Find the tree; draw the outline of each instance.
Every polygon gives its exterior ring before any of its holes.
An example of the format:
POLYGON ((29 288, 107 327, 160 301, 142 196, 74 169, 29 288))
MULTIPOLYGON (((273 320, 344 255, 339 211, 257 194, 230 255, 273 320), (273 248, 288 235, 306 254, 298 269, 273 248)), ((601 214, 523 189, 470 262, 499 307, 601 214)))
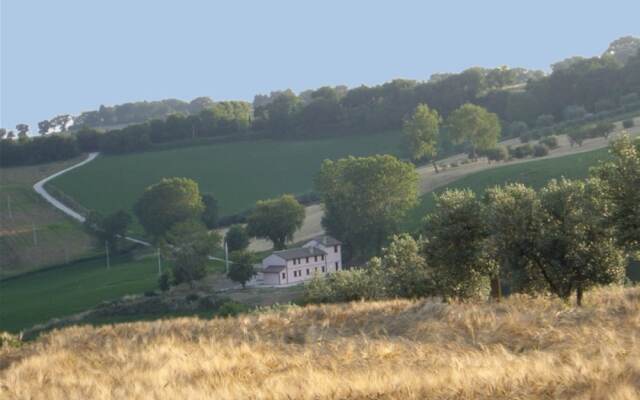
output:
POLYGON ((204 206, 204 210, 202 216, 202 220, 208 229, 212 229, 216 227, 218 220, 219 215, 217 199, 212 195, 206 194, 202 196, 202 202, 204 206))
POLYGON ((409 234, 401 234, 392 238, 388 247, 383 249, 381 257, 372 259, 369 263, 370 266, 377 264, 381 271, 385 281, 384 286, 388 295, 409 298, 421 297, 429 295, 433 293, 432 272, 428 265, 422 253, 423 241, 414 239, 409 234))
POLYGON ((96 212, 90 213, 84 223, 87 230, 98 238, 100 247, 105 242, 108 244, 109 248, 113 253, 117 253, 119 250, 119 242, 124 237, 132 219, 130 215, 125 210, 121 210, 106 216, 103 216, 96 212))
POLYGON ((235 251, 244 250, 248 247, 249 243, 249 236, 246 230, 242 225, 237 224, 230 227, 225 236, 225 240, 227 244, 228 250, 231 252, 235 251))
POLYGON ((220 236, 214 232, 209 232, 201 222, 192 219, 179 222, 173 225, 164 235, 162 245, 162 250, 164 257, 171 261, 174 283, 179 284, 184 282, 189 283, 193 288, 193 282, 203 278, 206 274, 206 266, 209 254, 220 247, 220 236))
POLYGON ((305 208, 291 195, 284 195, 279 198, 260 201, 256 202, 256 207, 247 219, 247 232, 250 236, 268 239, 272 241, 276 250, 284 249, 286 242, 292 240, 295 231, 302 227, 305 215, 305 208))
POLYGON ((249 251, 243 250, 238 250, 230 254, 230 260, 233 261, 229 267, 228 277, 233 281, 241 284, 244 289, 246 284, 257 274, 254 269, 255 255, 249 251))
POLYGON ((7 134, 7 130, 4 128, 0 128, 0 140, 5 138, 5 137, 7 134))
POLYGON ((640 252, 640 146, 632 142, 629 136, 625 135, 610 144, 610 151, 614 156, 612 160, 602 163, 592 171, 592 175, 600 179, 603 184, 603 193, 614 206, 607 216, 608 221, 616 230, 616 234, 619 244, 631 251, 640 252))
POLYGON ((50 120, 50 124, 52 128, 59 128, 61 133, 62 132, 66 132, 68 127, 70 123, 73 119, 70 115, 66 114, 62 114, 64 115, 59 115, 50 120))
POLYGON ((416 108, 411 116, 405 119, 404 123, 403 130, 411 158, 414 162, 424 158, 430 159, 437 174, 438 170, 435 160, 438 150, 439 124, 440 117, 436 110, 432 110, 425 104, 419 104, 416 108))
POLYGON ((495 275, 497 267, 487 250, 487 244, 489 233, 481 205, 477 200, 475 194, 469 190, 448 190, 442 194, 437 196, 435 210, 427 216, 423 230, 426 242, 425 248, 425 256, 433 270, 433 278, 436 289, 445 299, 454 298, 461 300, 482 296, 489 277, 495 275))
POLYGON ((417 203, 417 187, 418 177, 412 164, 403 162, 390 155, 379 155, 367 157, 349 157, 335 161, 325 160, 316 179, 316 188, 320 195, 325 211, 322 222, 328 233, 343 241, 353 256, 368 256, 378 253, 388 237, 397 232, 400 223, 408 211, 417 203))
POLYGON ((153 236, 156 240, 163 236, 174 224, 192 219, 200 219, 204 206, 199 192, 198 185, 195 181, 185 178, 164 178, 158 183, 148 187, 134 206, 134 212, 147 233, 153 236))
POLYGON ((476 150, 484 150, 495 147, 500 136, 501 128, 499 120, 496 114, 491 113, 482 107, 467 103, 462 106, 453 112, 448 118, 449 134, 453 142, 457 144, 466 143, 470 149, 470 154, 472 158, 476 158, 476 150))
POLYGON ((42 135, 46 135, 49 131, 51 129, 51 125, 50 121, 46 120, 45 120, 38 122, 39 133, 42 135))
POLYGON ((26 138, 29 131, 30 128, 29 125, 21 123, 16 125, 16 129, 18 132, 18 137, 20 138, 26 138))
POLYGON ((539 116, 538 116, 536 120, 536 127, 541 128, 548 127, 552 126, 555 122, 555 117, 552 115, 548 114, 544 114, 539 116))
POLYGON ((623 279, 625 270, 624 252, 616 245, 614 230, 605 223, 605 217, 610 206, 604 194, 604 188, 600 181, 592 179, 585 181, 551 180, 539 193, 543 221, 536 233, 533 250, 529 252, 529 257, 533 261, 552 292, 566 300, 575 292, 578 307, 582 305, 583 294, 590 286, 619 282, 623 279))
POLYGON ((512 292, 537 292, 546 289, 546 285, 528 257, 528 253, 534 246, 534 240, 542 222, 540 202, 536 191, 524 185, 516 183, 488 189, 485 193, 485 218, 490 236, 488 247, 492 258, 498 263, 499 269, 493 277, 492 287, 495 297, 501 298, 501 278, 507 278, 512 292))

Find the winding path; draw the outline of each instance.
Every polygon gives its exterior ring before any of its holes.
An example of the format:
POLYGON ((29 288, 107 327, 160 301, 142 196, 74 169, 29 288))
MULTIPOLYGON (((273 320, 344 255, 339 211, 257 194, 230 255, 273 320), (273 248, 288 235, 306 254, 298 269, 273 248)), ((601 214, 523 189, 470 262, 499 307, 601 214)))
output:
MULTIPOLYGON (((47 192, 43 186, 51 180, 72 170, 80 167, 94 160, 99 155, 98 151, 97 152, 89 153, 88 157, 84 160, 67 168, 57 172, 37 182, 33 185, 33 189, 46 201, 59 210, 68 216, 81 223, 85 222, 86 218, 82 215, 67 206, 47 192)), ((125 239, 131 242, 147 246, 151 246, 150 243, 132 237, 126 236, 125 239)))

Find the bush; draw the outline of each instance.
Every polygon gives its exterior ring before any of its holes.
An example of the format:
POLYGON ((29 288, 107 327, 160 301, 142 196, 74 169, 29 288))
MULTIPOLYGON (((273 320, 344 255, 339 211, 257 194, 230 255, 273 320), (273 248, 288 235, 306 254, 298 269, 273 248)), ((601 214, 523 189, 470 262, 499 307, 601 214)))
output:
POLYGON ((160 276, 158 280, 158 284, 159 288, 162 292, 165 292, 169 290, 170 286, 170 278, 168 273, 164 272, 160 276))
POLYGON ((519 137, 529 129, 527 124, 525 122, 519 121, 513 121, 509 126, 507 130, 507 136, 510 137, 519 137))
POLYGON ((521 143, 527 143, 531 140, 531 136, 532 137, 530 132, 524 132, 519 135, 519 139, 521 143))
POLYGON ((586 113, 586 111, 584 107, 576 105, 568 105, 563 111, 563 115, 564 119, 568 121, 581 119, 585 117, 586 113))
POLYGON ((153 297, 157 296, 157 293, 154 291, 145 291, 144 294, 145 297, 153 297))
POLYGON ((545 146, 549 149, 554 149, 558 147, 558 140, 556 136, 548 136, 550 137, 546 137, 541 140, 540 139, 540 144, 546 145, 545 146))
POLYGON ((533 154, 533 148, 530 144, 526 144, 513 148, 510 149, 510 156, 514 158, 518 158, 519 159, 527 157, 533 154))
POLYGON ((217 314, 224 317, 235 316, 247 312, 251 309, 247 305, 230 300, 221 305, 218 309, 217 314))
POLYGON ((548 127, 554 124, 555 120, 554 116, 549 114, 545 114, 538 116, 536 120, 536 126, 539 128, 548 127))
POLYGON ((534 146, 533 151, 533 156, 536 157, 542 157, 548 155, 549 151, 549 149, 543 144, 538 144, 534 146))
POLYGON ((190 293, 192 294, 188 294, 185 299, 189 302, 194 302, 199 300, 200 298, 200 296, 199 295, 195 293, 190 293))
POLYGON ((627 129, 631 128, 635 126, 635 123, 633 119, 626 119, 628 120, 624 120, 622 124, 625 129, 627 129))
POLYGON ((507 159, 509 155, 508 150, 503 146, 498 146, 498 147, 487 150, 484 153, 489 161, 502 161, 507 159))
POLYGON ((382 286, 379 280, 379 275, 368 269, 354 268, 356 269, 343 270, 330 274, 324 277, 320 276, 315 276, 305 287, 305 300, 312 303, 345 302, 357 300, 366 300, 379 299, 384 297, 382 286))

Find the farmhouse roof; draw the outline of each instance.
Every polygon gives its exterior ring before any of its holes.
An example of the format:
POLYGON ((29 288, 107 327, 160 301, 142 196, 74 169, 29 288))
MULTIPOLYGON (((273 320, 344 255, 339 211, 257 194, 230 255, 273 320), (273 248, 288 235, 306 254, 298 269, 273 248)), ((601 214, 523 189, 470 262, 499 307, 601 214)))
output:
POLYGON ((300 248, 295 248, 284 250, 274 252, 273 254, 278 256, 286 260, 291 260, 291 259, 307 257, 325 255, 327 254, 321 249, 314 247, 298 247, 300 248))
POLYGON ((310 239, 316 241, 325 246, 331 246, 340 245, 343 243, 329 235, 320 235, 310 239))
POLYGON ((285 268, 285 266, 277 265, 270 265, 266 267, 265 267, 262 272, 265 273, 278 273, 284 270, 285 268))

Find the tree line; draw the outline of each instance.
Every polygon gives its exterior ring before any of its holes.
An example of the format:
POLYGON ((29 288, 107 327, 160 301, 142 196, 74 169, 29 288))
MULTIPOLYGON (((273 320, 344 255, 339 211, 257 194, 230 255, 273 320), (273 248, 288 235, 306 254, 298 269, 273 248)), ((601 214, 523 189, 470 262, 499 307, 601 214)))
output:
MULTIPOLYGON (((152 120, 103 133, 85 127, 72 136, 81 151, 102 151, 106 153, 120 153, 147 150, 154 144, 224 136, 236 136, 249 132, 274 138, 309 138, 332 135, 367 134, 402 128, 408 116, 421 104, 426 104, 442 118, 447 119, 465 104, 479 106, 494 114, 504 127, 504 137, 518 136, 530 131, 549 131, 554 124, 568 127, 582 121, 589 121, 617 113, 640 109, 640 53, 616 58, 614 49, 599 57, 570 59, 555 65, 549 76, 520 69, 499 68, 493 69, 471 68, 457 74, 440 74, 425 82, 398 79, 378 86, 362 86, 351 89, 342 86, 321 88, 296 94, 289 90, 273 93, 269 96, 256 96, 253 105, 246 102, 216 102, 200 98, 188 103, 188 111, 152 120)), ((30 155, 40 147, 10 145, 2 139, 0 153, 19 152, 28 156, 9 158, 25 160, 49 160, 40 154, 30 155)), ((440 145, 445 152, 452 150, 456 140, 443 130, 440 145)), ((113 108, 126 115, 129 104, 113 108)), ((618 47, 638 49, 623 42, 618 47)), ((87 118, 81 118, 75 125, 80 127, 87 118)), ((71 154, 71 142, 64 154, 71 154)), ((98 114, 110 114, 101 108, 98 114)))
MULTIPOLYGON (((377 245, 379 236, 392 238, 385 249, 362 267, 339 272, 324 279, 315 279, 306 289, 307 300, 315 302, 342 301, 396 297, 414 297, 433 296, 462 301, 492 295, 499 299, 504 286, 514 293, 550 293, 566 300, 574 294, 578 306, 582 304, 584 292, 594 285, 623 283, 629 257, 640 255, 640 141, 633 142, 626 136, 611 143, 612 160, 599 164, 586 180, 553 180, 538 191, 521 184, 509 184, 489 189, 479 197, 470 190, 449 190, 436 197, 436 208, 424 218, 422 229, 413 235, 405 234, 395 235, 399 219, 413 204, 414 193, 410 191, 401 196, 406 203, 399 203, 395 195, 386 193, 378 196, 375 203, 363 203, 336 213, 335 206, 357 200, 350 186, 336 187, 336 164, 323 165, 321 181, 327 213, 323 222, 329 233, 344 241, 347 246, 377 245), (324 183, 325 173, 331 177, 329 183, 324 183)), ((395 166, 396 172, 405 169, 404 178, 388 172, 397 189, 399 179, 408 184, 414 180, 409 164, 402 166, 392 159, 342 159, 340 170, 347 171, 355 168, 359 173, 340 174, 345 183, 356 184, 365 173, 362 166, 373 163, 395 166)), ((378 185, 383 185, 383 178, 378 178, 378 185)), ((375 187, 367 195, 374 195, 375 187)), ((369 180, 368 186, 376 184, 369 180)))

